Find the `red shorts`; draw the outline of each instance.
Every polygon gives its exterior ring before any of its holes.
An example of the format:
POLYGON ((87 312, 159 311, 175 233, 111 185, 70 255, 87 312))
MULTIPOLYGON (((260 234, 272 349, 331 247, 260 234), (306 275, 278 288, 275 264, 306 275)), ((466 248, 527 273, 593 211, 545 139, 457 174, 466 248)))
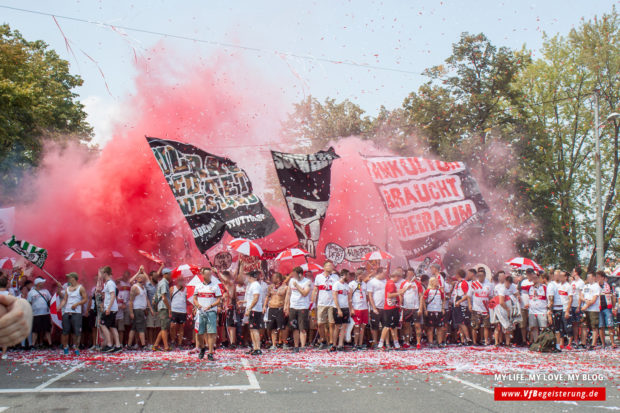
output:
POLYGON ((352 317, 355 325, 359 325, 363 324, 367 325, 369 321, 369 310, 367 309, 365 310, 354 310, 353 313, 352 317))

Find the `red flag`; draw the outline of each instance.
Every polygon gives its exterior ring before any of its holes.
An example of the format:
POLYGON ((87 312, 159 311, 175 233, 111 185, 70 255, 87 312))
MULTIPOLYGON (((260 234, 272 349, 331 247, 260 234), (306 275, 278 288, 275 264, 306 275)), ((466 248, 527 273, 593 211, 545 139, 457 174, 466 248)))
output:
POLYGON ((58 297, 56 293, 55 293, 52 298, 50 302, 50 314, 52 322, 57 326, 62 329, 62 311, 60 307, 59 297, 58 297))

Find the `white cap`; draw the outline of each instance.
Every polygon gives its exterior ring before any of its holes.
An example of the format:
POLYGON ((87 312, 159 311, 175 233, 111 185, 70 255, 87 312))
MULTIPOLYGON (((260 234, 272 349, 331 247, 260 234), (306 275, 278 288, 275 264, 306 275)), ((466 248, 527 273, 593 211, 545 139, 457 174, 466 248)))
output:
POLYGON ((34 281, 34 285, 43 284, 45 283, 45 279, 41 277, 37 277, 34 281))

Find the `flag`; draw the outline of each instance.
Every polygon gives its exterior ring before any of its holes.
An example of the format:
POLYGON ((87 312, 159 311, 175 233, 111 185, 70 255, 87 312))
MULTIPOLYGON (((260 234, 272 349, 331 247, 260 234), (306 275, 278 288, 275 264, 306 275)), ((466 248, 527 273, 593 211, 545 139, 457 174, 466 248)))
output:
POLYGON ((263 205, 261 201, 253 192, 252 183, 245 172, 229 159, 213 155, 191 145, 173 141, 146 137, 156 160, 190 227, 197 247, 203 253, 220 241, 226 231, 235 238, 244 238, 253 239, 262 238, 274 232, 279 227, 270 212, 263 205))
POLYGON ((9 208, 0 208, 0 237, 5 238, 3 237, 9 236, 13 232, 14 224, 14 218, 15 210, 13 206, 9 208))
POLYGON ((365 157, 365 163, 369 173, 378 190, 389 215, 403 249, 407 254, 408 259, 419 257, 437 249, 472 226, 481 226, 489 208, 484 200, 475 180, 463 162, 447 162, 414 157, 386 157, 365 157))
POLYGON ((38 267, 42 268, 47 258, 48 254, 47 250, 35 246, 31 244, 26 241, 21 241, 16 239, 14 235, 10 239, 4 242, 8 247, 18 254, 34 264, 38 267))
POLYGON ((60 307, 60 297, 55 293, 51 299, 50 304, 50 313, 51 321, 57 326, 62 329, 62 310, 60 307))
POLYGON ((292 222, 302 248, 309 252, 311 257, 316 257, 317 247, 322 226, 330 200, 331 167, 333 160, 340 158, 331 147, 326 151, 322 151, 312 154, 293 154, 271 151, 277 174, 292 222))

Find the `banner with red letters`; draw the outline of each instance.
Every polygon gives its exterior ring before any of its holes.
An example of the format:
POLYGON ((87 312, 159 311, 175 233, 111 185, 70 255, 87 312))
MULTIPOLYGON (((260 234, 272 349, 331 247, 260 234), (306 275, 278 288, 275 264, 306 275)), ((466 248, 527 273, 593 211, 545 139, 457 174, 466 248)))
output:
POLYGON ((473 225, 481 225, 483 220, 489 209, 481 194, 477 183, 463 162, 447 162, 416 157, 383 157, 365 157, 365 163, 372 179, 376 185, 403 248, 409 258, 419 257, 441 246, 473 225))

